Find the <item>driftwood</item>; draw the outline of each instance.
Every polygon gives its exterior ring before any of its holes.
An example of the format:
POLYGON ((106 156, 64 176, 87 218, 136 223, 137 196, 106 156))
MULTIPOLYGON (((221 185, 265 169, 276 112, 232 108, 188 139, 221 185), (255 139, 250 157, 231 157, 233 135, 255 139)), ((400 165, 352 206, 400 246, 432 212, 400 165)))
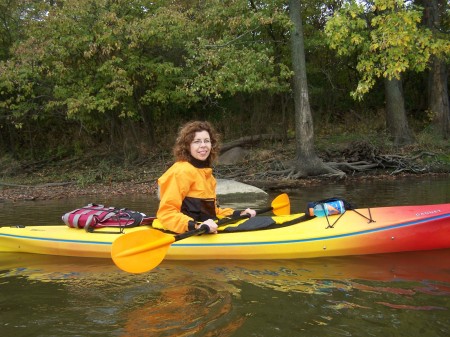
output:
POLYGON ((379 164, 375 163, 371 163, 366 161, 360 161, 356 162, 327 162, 328 165, 336 169, 338 169, 344 171, 356 171, 360 172, 372 169, 379 167, 379 164))
POLYGON ((283 138, 279 135, 269 134, 263 134, 261 135, 255 135, 242 137, 240 138, 226 143, 221 146, 221 153, 223 153, 231 149, 232 148, 248 144, 252 144, 263 140, 280 140, 283 138))

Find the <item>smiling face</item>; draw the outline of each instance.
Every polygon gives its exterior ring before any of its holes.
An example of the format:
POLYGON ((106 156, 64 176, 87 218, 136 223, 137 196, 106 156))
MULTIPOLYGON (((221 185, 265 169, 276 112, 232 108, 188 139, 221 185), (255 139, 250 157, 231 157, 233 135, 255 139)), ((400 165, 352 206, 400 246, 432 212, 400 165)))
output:
POLYGON ((190 145, 190 152, 193 158, 203 161, 207 160, 210 154, 211 150, 211 141, 209 133, 206 131, 199 131, 201 132, 196 132, 193 140, 190 145))
POLYGON ((179 130, 173 150, 174 157, 176 161, 186 161, 190 162, 192 159, 204 161, 205 165, 211 167, 214 162, 218 157, 220 153, 220 136, 211 124, 206 121, 191 121, 182 126, 179 130))

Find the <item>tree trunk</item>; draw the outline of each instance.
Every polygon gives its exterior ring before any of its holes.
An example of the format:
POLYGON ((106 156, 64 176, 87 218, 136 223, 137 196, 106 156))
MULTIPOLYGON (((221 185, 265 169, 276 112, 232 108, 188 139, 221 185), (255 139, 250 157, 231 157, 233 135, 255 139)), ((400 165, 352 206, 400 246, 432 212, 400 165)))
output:
POLYGON ((307 83, 306 66, 304 47, 300 0, 290 0, 289 4, 290 18, 293 24, 291 35, 291 50, 293 73, 293 92, 295 112, 296 155, 294 166, 297 172, 296 177, 325 174, 326 173, 337 173, 325 165, 320 158, 316 155, 314 147, 314 136, 313 121, 311 113, 307 83))
POLYGON ((432 114, 434 123, 444 139, 448 139, 450 136, 450 116, 447 69, 445 62, 435 57, 432 57, 431 68, 429 73, 428 88, 428 106, 429 110, 432 114))
POLYGON ((404 98, 401 80, 393 78, 393 79, 384 78, 386 105, 386 118, 387 128, 396 146, 401 146, 413 143, 413 135, 409 128, 404 105, 404 98))
MULTIPOLYGON (((428 100, 428 109, 433 117, 433 122, 436 126, 437 129, 444 139, 448 139, 450 136, 450 112, 448 86, 448 78, 447 67, 445 61, 435 56, 432 56, 430 64, 430 69, 428 79, 428 88, 427 92, 428 100)), ((435 32, 441 27, 441 13, 445 13, 448 2, 445 0, 433 0, 429 1, 425 1, 425 22, 430 29, 435 32)))

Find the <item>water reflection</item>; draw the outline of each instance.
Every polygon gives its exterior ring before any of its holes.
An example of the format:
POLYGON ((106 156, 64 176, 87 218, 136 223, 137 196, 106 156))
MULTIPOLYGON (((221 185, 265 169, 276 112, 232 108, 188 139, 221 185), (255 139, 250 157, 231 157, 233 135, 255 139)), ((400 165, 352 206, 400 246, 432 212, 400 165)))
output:
MULTIPOLYGON (((163 261, 161 265, 153 271, 142 275, 149 277, 155 274, 160 275, 164 274, 166 278, 171 278, 170 274, 175 271, 184 275, 189 275, 189 279, 197 277, 218 280, 226 282, 239 280, 251 283, 264 287, 272 287, 278 291, 296 291, 309 293, 314 291, 309 286, 305 286, 305 280, 325 279, 342 280, 354 280, 358 279, 380 281, 433 280, 433 281, 450 282, 450 249, 442 250, 342 257, 331 257, 312 259, 284 260, 202 261, 163 261)), ((100 259, 13 253, 0 253, 0 268, 3 272, 2 276, 21 276, 40 281, 66 281, 79 278, 95 278, 103 274, 117 274, 121 276, 128 275, 117 268, 110 259, 100 259)), ((137 274, 132 277, 137 278, 137 274)))
POLYGON ((233 312, 232 296, 228 291, 218 290, 210 285, 200 283, 192 284, 192 281, 187 280, 186 284, 169 286, 161 291, 157 299, 151 300, 126 314, 123 336, 192 336, 199 333, 203 336, 231 336, 242 324, 245 317, 239 317, 237 312, 233 312))
POLYGON ((239 261, 179 262, 165 261, 152 272, 139 275, 131 275, 118 270, 109 259, 91 259, 43 256, 30 254, 0 254, 2 293, 7 294, 6 302, 1 302, 4 309, 9 302, 8 314, 0 317, 0 328, 19 336, 18 331, 30 333, 38 326, 44 333, 33 336, 53 335, 58 336, 85 335, 82 331, 92 331, 91 335, 136 336, 291 336, 314 335, 318 336, 338 334, 359 335, 363 331, 371 331, 370 335, 395 335, 392 331, 399 329, 409 336, 419 336, 412 327, 417 328, 417 319, 427 326, 430 319, 434 320, 433 334, 439 337, 439 331, 449 332, 450 326, 448 319, 450 288, 450 250, 336 258, 270 261, 239 261), (27 309, 13 304, 23 300, 26 292, 27 309), (35 319, 24 323, 24 313, 35 319), (13 294, 26 290, 16 299, 13 294), (52 307, 54 302, 60 303, 52 307))

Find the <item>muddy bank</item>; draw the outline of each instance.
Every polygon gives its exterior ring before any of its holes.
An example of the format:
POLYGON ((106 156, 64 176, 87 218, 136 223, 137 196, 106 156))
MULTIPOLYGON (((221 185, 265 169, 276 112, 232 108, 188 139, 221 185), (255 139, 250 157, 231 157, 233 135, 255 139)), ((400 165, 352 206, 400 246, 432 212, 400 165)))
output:
POLYGON ((31 186, 27 187, 23 186, 4 186, 0 190, 0 202, 11 201, 26 200, 31 201, 38 200, 61 199, 74 197, 95 195, 106 196, 141 194, 156 195, 156 183, 140 182, 132 182, 97 183, 82 187, 75 184, 69 184, 61 186, 44 185, 31 186))
MULTIPOLYGON (((216 178, 233 180, 257 187, 267 192, 274 190, 279 191, 322 183, 327 180, 336 181, 379 179, 389 180, 410 175, 418 176, 425 175, 450 175, 449 153, 443 149, 437 155, 415 149, 408 152, 381 154, 380 150, 375 151, 372 147, 360 143, 347 145, 330 152, 322 151, 320 156, 325 162, 334 164, 346 172, 344 178, 328 177, 291 178, 289 173, 284 173, 290 159, 295 158, 293 146, 252 148, 239 162, 232 165, 219 165, 214 168, 216 178)), ((156 195, 157 191, 156 179, 171 165, 170 155, 156 155, 141 162, 126 166, 119 165, 103 160, 89 161, 84 158, 47 163, 43 166, 39 163, 10 163, 0 162, 0 202, 24 200, 46 200, 98 195, 103 196, 128 195, 133 194, 156 195)))

